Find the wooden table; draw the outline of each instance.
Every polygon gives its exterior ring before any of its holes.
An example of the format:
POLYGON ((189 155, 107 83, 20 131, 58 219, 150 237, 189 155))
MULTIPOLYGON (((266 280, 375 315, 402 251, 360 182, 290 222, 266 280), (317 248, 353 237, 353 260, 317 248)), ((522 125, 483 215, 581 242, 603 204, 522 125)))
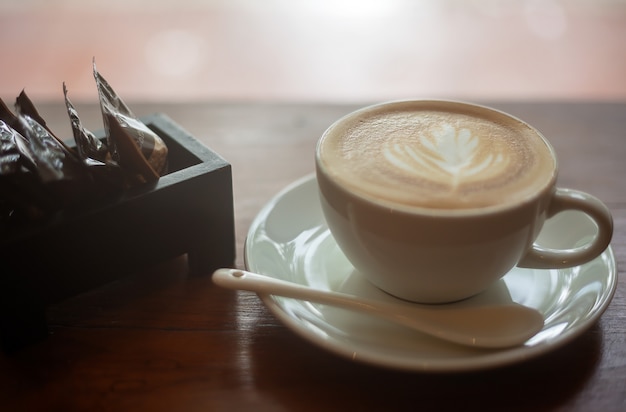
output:
MULTIPOLYGON (((364 365, 335 356, 299 338, 274 318, 254 294, 221 289, 212 285, 209 276, 187 277, 184 257, 150 267, 135 275, 49 307, 50 337, 9 356, 0 354, 0 411, 174 411, 252 410, 259 411, 382 410, 511 410, 626 411, 626 287, 623 268, 626 255, 626 103, 485 102, 535 124, 553 143, 560 160, 560 185, 588 191, 605 201, 613 211, 616 226, 612 244, 618 263, 620 281, 612 303, 599 322, 573 342, 553 352, 524 363, 493 370, 456 374, 432 374, 401 372, 364 365)), ((230 162, 233 166, 238 266, 243 267, 242 248, 249 225, 258 211, 275 193, 294 180, 313 171, 313 152, 316 140, 330 123, 357 106, 341 105, 289 104, 129 104, 139 115, 162 111, 230 162)), ((69 136, 69 126, 61 102, 38 105, 56 134, 69 136)), ((77 104, 85 124, 94 130, 102 127, 97 106, 77 104)))

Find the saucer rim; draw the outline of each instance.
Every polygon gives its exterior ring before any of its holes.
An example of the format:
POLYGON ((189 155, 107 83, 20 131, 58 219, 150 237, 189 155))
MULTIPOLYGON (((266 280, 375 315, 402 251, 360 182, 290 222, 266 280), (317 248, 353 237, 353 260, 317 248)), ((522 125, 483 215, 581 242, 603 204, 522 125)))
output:
MULTIPOLYGON (((319 334, 313 333, 309 328, 302 326, 302 322, 290 316, 280 303, 276 296, 268 294, 257 294, 269 311, 290 330, 303 339, 331 353, 355 362, 396 370, 433 373, 465 372, 497 368, 526 361, 550 352, 571 342, 581 335, 596 323, 611 303, 617 288, 617 271, 615 258, 611 245, 601 254, 608 263, 606 272, 605 291, 600 297, 600 303, 587 313, 583 322, 552 339, 532 346, 523 346, 502 350, 487 351, 489 357, 479 356, 472 358, 437 359, 433 362, 424 362, 420 364, 400 359, 396 356, 385 355, 384 350, 379 353, 363 352, 358 355, 346 345, 320 338, 319 334)), ((270 212, 283 197, 295 189, 307 184, 313 184, 316 178, 315 173, 311 173, 296 180, 286 186, 276 194, 263 206, 250 225, 244 244, 244 265, 247 270, 255 270, 251 266, 251 240, 270 212)), ((278 299, 294 299, 278 297, 278 299)))

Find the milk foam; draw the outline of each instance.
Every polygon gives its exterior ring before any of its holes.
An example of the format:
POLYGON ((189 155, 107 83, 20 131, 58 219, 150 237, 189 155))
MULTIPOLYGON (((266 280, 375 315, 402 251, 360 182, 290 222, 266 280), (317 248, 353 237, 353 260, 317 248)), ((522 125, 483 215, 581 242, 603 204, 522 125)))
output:
POLYGON ((516 201, 528 196, 545 186, 553 176, 554 160, 549 147, 535 131, 523 123, 497 112, 475 110, 468 112, 446 108, 414 106, 404 104, 392 110, 379 108, 346 118, 329 129, 322 140, 319 148, 324 168, 344 185, 364 195, 384 201, 429 208, 478 208, 516 201))

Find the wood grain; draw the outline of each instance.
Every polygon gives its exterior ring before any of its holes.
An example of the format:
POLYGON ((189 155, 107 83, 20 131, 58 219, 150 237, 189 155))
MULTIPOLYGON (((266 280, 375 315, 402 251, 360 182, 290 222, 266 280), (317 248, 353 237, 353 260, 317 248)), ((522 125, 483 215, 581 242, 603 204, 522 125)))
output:
MULTIPOLYGON (((606 202, 614 214, 615 232, 612 244, 619 268, 618 288, 612 302, 600 321, 572 343, 551 353, 521 364, 483 372, 438 375, 392 371, 347 361, 303 341, 276 320, 253 294, 214 288, 208 276, 187 277, 184 257, 150 267, 130 277, 65 301, 50 308, 47 314, 52 325, 50 337, 11 356, 0 355, 0 410, 7 411, 169 411, 244 410, 267 411, 372 410, 449 410, 618 411, 626 409, 626 291, 624 276, 626 248, 626 103, 486 102, 532 123, 552 141, 560 161, 560 184, 590 192, 606 202)), ((238 265, 243 266, 243 242, 250 223, 261 207, 279 190, 292 181, 313 171, 313 151, 317 138, 331 122, 357 107, 352 105, 230 104, 216 103, 156 105, 136 103, 130 107, 139 115, 162 111, 233 164, 238 265)), ((54 104, 39 106, 52 129, 68 129, 62 107, 54 104)), ((96 105, 77 105, 86 125, 94 129, 102 126, 96 105)))

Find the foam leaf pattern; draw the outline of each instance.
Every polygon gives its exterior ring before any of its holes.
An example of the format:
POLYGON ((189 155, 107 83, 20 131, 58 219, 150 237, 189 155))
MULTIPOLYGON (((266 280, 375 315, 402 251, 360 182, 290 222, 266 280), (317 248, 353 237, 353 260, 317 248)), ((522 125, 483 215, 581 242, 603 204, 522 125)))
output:
POLYGON ((478 135, 473 135, 469 129, 463 128, 457 130, 453 125, 445 124, 440 128, 432 131, 428 134, 417 136, 415 145, 411 145, 399 143, 391 143, 383 149, 386 159, 396 166, 412 174, 425 179, 447 184, 454 188, 464 181, 476 176, 493 166, 504 161, 504 156, 500 153, 489 153, 485 155, 481 147, 484 143, 478 135))

